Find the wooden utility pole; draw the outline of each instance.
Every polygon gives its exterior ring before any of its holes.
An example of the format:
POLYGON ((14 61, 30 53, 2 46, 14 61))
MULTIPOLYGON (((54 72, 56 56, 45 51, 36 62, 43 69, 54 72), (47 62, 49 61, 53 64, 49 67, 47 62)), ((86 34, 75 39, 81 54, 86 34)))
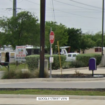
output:
POLYGON ((17 6, 16 0, 13 0, 13 16, 16 17, 16 4, 17 6))
POLYGON ((103 40, 104 38, 103 39, 104 33, 104 0, 102 2, 102 56, 103 54, 103 48, 104 44, 103 40))
POLYGON ((40 75, 39 73, 40 78, 44 78, 44 56, 45 50, 44 52, 45 44, 45 4, 46 0, 40 0, 40 75))

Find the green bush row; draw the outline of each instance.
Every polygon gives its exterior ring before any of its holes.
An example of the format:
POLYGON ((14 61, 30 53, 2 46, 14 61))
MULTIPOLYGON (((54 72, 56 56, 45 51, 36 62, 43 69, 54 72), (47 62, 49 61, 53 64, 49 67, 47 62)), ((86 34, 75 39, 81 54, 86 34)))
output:
POLYGON ((96 65, 99 65, 101 61, 102 55, 100 54, 79 54, 79 56, 78 54, 76 58, 77 62, 76 63, 80 61, 83 66, 88 66, 89 62, 89 59, 93 57, 96 58, 96 65))
MULTIPOLYGON (((28 67, 30 70, 34 70, 38 68, 38 63, 40 59, 40 55, 31 55, 26 57, 26 62, 28 66, 28 67)), ((59 55, 53 55, 54 59, 54 62, 52 64, 52 69, 59 69, 60 68, 59 55)), ((61 65, 63 65, 66 59, 66 56, 62 55, 60 55, 61 61, 61 65)), ((47 59, 48 61, 48 69, 50 64, 49 62, 49 60, 50 55, 45 55, 45 59, 47 59)))

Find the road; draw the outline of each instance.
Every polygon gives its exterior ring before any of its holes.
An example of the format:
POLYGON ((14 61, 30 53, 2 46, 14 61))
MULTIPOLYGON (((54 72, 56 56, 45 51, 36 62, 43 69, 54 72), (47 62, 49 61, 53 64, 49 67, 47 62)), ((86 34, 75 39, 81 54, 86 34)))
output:
POLYGON ((84 89, 89 88, 87 89, 92 89, 96 88, 94 89, 98 88, 105 89, 105 80, 101 80, 99 81, 30 81, 26 82, 26 81, 21 82, 23 81, 17 82, 12 82, 14 83, 10 82, 5 82, 7 83, 4 82, 0 83, 0 88, 69 88, 67 89, 71 88, 84 89))
MULTIPOLYGON (((85 88, 91 89, 98 88, 105 89, 105 77, 99 77, 101 78, 96 77, 94 78, 41 78, 25 79, 0 79, 0 88, 64 88, 62 89, 66 88, 70 89, 69 88, 73 89, 71 88, 83 89, 87 89, 85 88)), ((86 74, 87 72, 89 75, 90 71, 87 69, 89 68, 80 68, 79 67, 78 72, 86 74)), ((95 74, 105 74, 105 67, 101 68, 98 68, 97 73, 95 71, 95 74)), ((74 69, 67 69, 63 70, 63 73, 70 74, 68 73, 72 74, 74 73, 74 69)), ((53 70, 53 72, 51 73, 55 74, 59 74, 60 72, 60 70, 53 70)), ((0 72, 0 75, 3 75, 3 72, 0 72)))

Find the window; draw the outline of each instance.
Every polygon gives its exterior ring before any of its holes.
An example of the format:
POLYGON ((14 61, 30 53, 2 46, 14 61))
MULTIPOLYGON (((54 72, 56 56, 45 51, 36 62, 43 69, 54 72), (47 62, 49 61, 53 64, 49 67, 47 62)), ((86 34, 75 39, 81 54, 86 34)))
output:
POLYGON ((73 57, 76 57, 76 54, 74 54, 73 57))
POLYGON ((68 54, 68 57, 71 57, 71 54, 68 54))

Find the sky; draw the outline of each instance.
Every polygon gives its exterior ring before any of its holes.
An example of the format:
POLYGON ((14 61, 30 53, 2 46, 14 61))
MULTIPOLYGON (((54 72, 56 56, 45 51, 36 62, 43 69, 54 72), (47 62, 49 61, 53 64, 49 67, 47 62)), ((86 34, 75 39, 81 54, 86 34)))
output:
MULTIPOLYGON (((46 0, 46 21, 55 21, 59 24, 61 23, 67 27, 68 28, 72 28, 81 29, 83 33, 95 34, 96 33, 101 31, 102 29, 102 0, 46 0)), ((17 13, 18 13, 22 11, 29 11, 33 14, 40 20, 40 0, 17 0, 17 13)), ((13 0, 0 0, 0 17, 4 17, 3 16, 7 17, 11 17, 13 14, 13 0)))

